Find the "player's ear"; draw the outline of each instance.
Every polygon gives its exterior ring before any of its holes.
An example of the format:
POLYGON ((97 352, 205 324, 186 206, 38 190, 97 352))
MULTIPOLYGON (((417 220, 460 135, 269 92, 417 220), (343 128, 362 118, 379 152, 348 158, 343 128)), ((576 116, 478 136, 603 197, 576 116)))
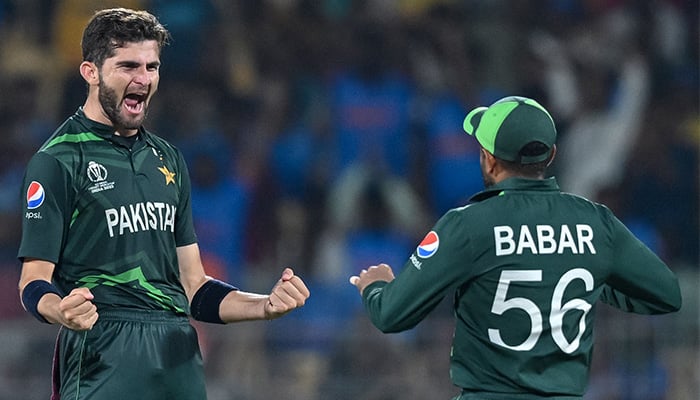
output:
POLYGON ((83 61, 80 65, 79 69, 81 75, 88 85, 95 85, 99 84, 99 70, 97 66, 92 62, 87 61, 83 61))
POLYGON ((552 148, 552 150, 546 165, 549 167, 553 161, 555 157, 557 149, 556 145, 554 144, 552 148))
POLYGON ((485 170, 486 171, 490 173, 492 172, 497 162, 495 156, 492 154, 487 150, 482 147, 480 150, 481 150, 481 155, 482 165, 485 170))

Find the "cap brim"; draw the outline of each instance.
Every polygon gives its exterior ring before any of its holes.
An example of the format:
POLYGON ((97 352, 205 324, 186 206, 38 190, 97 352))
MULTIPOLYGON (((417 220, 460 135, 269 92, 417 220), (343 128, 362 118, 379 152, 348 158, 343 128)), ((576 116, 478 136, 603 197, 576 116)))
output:
POLYGON ((481 118, 484 113, 489 107, 478 107, 469 112, 465 118, 463 122, 463 128, 466 133, 470 135, 474 136, 477 129, 481 120, 481 118))

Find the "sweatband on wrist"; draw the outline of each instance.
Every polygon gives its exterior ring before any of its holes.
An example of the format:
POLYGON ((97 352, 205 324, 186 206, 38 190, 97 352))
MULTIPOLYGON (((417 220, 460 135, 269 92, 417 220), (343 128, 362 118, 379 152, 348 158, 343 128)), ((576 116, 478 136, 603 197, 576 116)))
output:
POLYGON ((232 291, 239 289, 227 283, 214 279, 210 279, 200 287, 194 296, 191 305, 191 316, 196 320, 200 321, 220 324, 224 324, 220 316, 219 307, 225 296, 232 291))
POLYGON ((38 310, 38 304, 40 300, 45 294, 53 293, 61 297, 61 295, 57 288, 52 283, 39 279, 30 282, 25 286, 22 292, 22 302, 26 310, 32 314, 35 318, 44 323, 51 323, 40 314, 38 310))

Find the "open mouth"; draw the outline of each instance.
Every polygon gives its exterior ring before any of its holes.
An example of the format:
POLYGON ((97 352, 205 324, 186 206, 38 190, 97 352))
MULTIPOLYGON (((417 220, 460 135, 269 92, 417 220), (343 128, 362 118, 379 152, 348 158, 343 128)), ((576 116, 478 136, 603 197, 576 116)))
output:
POLYGON ((126 95, 123 102, 126 109, 131 113, 136 114, 140 113, 144 110, 147 94, 131 93, 126 95))

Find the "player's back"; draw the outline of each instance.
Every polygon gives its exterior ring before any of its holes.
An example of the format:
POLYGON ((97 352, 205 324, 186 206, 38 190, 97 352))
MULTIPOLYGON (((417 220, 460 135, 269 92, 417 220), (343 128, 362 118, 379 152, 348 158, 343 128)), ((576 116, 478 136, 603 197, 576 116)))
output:
MULTIPOLYGON (((618 246, 629 247, 629 241, 639 244, 606 207, 576 196, 560 193, 553 179, 531 182, 534 186, 529 188, 528 180, 521 180, 510 190, 499 191, 470 206, 452 211, 464 230, 460 233, 469 238, 467 258, 460 262, 468 279, 458 290, 455 299, 457 319, 452 358, 452 380, 467 391, 493 393, 534 393, 545 395, 582 396, 585 390, 592 351, 595 304, 613 276, 625 276, 627 266, 619 262, 618 246)), ((654 256, 640 262, 661 263, 654 256)))

